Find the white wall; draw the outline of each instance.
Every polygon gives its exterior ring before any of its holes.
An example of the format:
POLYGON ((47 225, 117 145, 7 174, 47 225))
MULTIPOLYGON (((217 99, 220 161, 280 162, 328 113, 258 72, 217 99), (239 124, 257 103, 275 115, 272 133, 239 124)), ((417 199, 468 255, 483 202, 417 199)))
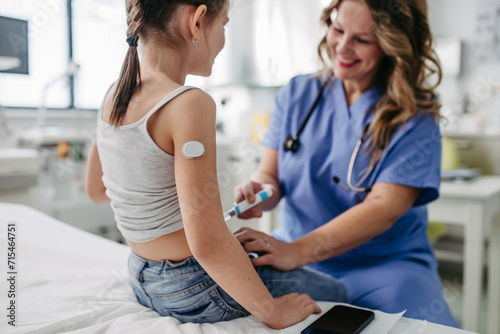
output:
MULTIPOLYGON (((458 37, 462 42, 462 59, 461 74, 457 77, 445 77, 439 89, 443 104, 445 116, 452 115, 451 123, 448 129, 452 132, 458 132, 476 134, 480 133, 495 134, 500 134, 500 106, 498 100, 490 96, 488 88, 500 88, 500 57, 495 60, 481 60, 478 56, 478 49, 481 44, 495 42, 483 41, 485 34, 478 32, 478 14, 490 8, 495 10, 500 9, 500 1, 482 0, 428 0, 429 10, 429 20, 432 32, 435 38, 450 37, 458 37), (469 99, 469 104, 465 106, 464 101, 466 95, 469 99), (462 115, 463 110, 469 111, 469 115, 462 115)), ((495 27, 498 36, 500 29, 495 27)))

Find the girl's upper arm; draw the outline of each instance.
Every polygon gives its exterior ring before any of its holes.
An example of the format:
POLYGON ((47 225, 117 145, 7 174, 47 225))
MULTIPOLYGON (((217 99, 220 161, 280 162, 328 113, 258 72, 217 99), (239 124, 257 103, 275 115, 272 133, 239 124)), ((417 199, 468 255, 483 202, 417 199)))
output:
MULTIPOLYGON (((96 140, 95 139, 90 150, 87 162, 86 177, 86 182, 85 186, 87 194, 93 202, 98 203, 106 202, 110 201, 106 194, 106 189, 102 180, 103 173, 101 161, 98 153, 96 140)), ((109 87, 102 104, 98 113, 98 117, 102 117, 101 112, 104 114, 112 108, 112 99, 116 86, 116 82, 109 87)))
POLYGON ((109 201, 109 199, 106 195, 106 189, 103 183, 102 178, 103 175, 101 161, 98 153, 96 141, 94 141, 91 148, 88 159, 87 163, 86 176, 86 182, 85 186, 87 194, 91 200, 95 203, 100 203, 109 201))
POLYGON ((218 183, 216 161, 215 120, 216 106, 212 98, 206 93, 200 90, 192 90, 183 94, 182 99, 174 99, 171 108, 172 112, 167 125, 174 146, 175 166, 175 177, 177 190, 184 226, 188 240, 193 241, 192 235, 206 237, 208 233, 213 233, 217 230, 227 228, 223 219, 218 183), (191 141, 200 142, 204 147, 204 152, 202 156, 195 158, 188 158, 183 155, 182 149, 184 144, 191 141))

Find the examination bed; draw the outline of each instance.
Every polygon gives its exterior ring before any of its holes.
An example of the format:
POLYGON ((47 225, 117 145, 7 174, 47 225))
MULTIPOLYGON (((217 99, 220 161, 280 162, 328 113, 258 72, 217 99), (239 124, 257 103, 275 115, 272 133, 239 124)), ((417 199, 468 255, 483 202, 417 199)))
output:
MULTIPOLYGON (((156 312, 142 306, 137 302, 127 281, 127 260, 129 253, 128 247, 80 230, 26 206, 15 204, 0 203, 0 266, 3 272, 1 283, 1 301, 0 333, 190 333, 230 334, 247 333, 298 333, 320 315, 312 315, 300 323, 281 331, 272 330, 264 325, 254 316, 213 324, 182 324, 172 318, 158 316, 156 312)), ((425 322, 401 318, 401 314, 389 314, 376 311, 375 320, 364 330, 362 334, 407 333, 470 333, 425 322)), ((319 302, 324 312, 335 304, 319 302)))

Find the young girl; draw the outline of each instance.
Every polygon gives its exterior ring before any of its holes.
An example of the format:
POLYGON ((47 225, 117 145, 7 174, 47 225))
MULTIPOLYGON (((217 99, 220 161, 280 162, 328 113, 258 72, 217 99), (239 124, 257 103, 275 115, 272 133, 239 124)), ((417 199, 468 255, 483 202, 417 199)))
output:
POLYGON ((224 26, 228 21, 228 0, 126 0, 129 48, 119 80, 109 89, 98 114, 97 137, 89 155, 86 186, 89 197, 96 203, 110 201, 119 228, 132 250, 129 260, 130 281, 139 302, 165 316, 172 316, 183 322, 216 322, 253 314, 272 328, 282 328, 293 324, 320 310, 313 300, 345 301, 345 288, 332 277, 305 269, 283 272, 267 267, 255 269, 241 245, 228 229, 224 221, 217 181, 215 129, 215 103, 206 92, 183 85, 187 74, 210 76, 214 59, 225 44, 224 26), (186 143, 200 149, 194 153, 186 152, 186 143), (137 45, 141 45, 141 58, 138 57, 137 45))

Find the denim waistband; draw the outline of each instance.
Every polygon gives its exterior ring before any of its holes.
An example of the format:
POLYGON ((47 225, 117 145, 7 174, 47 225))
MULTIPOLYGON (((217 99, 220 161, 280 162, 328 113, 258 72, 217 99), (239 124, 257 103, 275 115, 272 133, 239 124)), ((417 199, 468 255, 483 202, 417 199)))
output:
POLYGON ((168 260, 164 260, 160 262, 146 259, 142 257, 131 251, 130 257, 133 262, 137 263, 141 263, 143 267, 148 268, 160 267, 167 268, 176 268, 180 267, 187 266, 199 265, 198 261, 193 257, 189 257, 183 260, 177 262, 168 260))

